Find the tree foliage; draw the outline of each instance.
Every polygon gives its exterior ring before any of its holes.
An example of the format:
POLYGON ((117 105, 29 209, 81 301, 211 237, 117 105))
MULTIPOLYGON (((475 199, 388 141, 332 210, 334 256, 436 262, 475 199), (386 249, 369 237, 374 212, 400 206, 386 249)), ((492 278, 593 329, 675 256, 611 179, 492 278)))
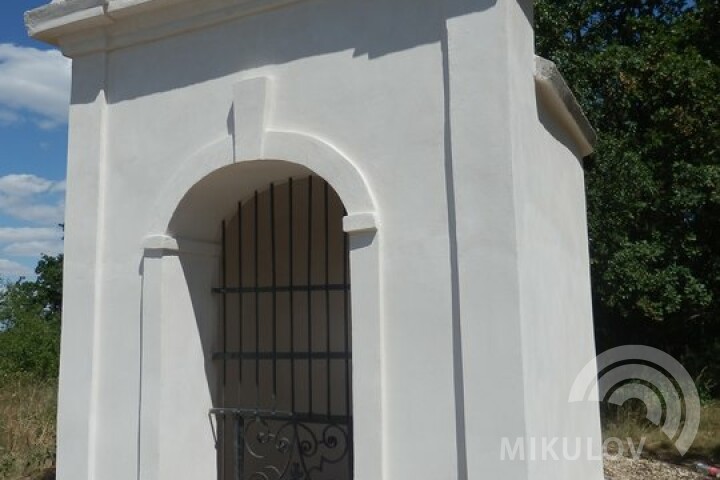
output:
POLYGON ((35 377, 39 379, 51 379, 57 376, 59 357, 59 346, 62 298, 62 277, 63 255, 49 256, 43 255, 36 268, 37 279, 33 280, 20 279, 15 282, 7 284, 0 297, 0 382, 19 375, 35 377))
POLYGON ((715 0, 610 0, 542 0, 536 1, 537 53, 556 62, 571 85, 600 136, 596 154, 586 161, 594 299, 598 342, 601 349, 627 343, 653 344, 685 359, 697 375, 707 366, 714 367, 717 379, 720 324, 720 86, 720 4, 715 0))

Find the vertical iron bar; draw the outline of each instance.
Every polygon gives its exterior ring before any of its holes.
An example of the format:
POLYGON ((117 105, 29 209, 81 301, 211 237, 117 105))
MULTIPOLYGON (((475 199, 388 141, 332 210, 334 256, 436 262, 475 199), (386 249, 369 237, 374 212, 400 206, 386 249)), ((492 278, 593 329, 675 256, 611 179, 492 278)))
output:
MULTIPOLYGON (((226 418, 222 415, 222 426, 220 423, 220 418, 216 419, 219 433, 218 468, 218 475, 224 478, 225 468, 225 454, 226 450, 225 439, 225 433, 227 426, 226 418)), ((224 219, 221 224, 221 247, 222 251, 221 258, 221 272, 223 288, 227 288, 227 254, 226 223, 224 219)), ((222 302, 222 337, 223 353, 227 354, 227 295, 223 295, 222 302)), ((223 359, 222 368, 222 383, 221 403, 224 408, 226 405, 226 382, 227 362, 223 359)))
POLYGON ((255 285, 256 289, 255 296, 255 375, 256 401, 256 409, 259 409, 260 405, 259 365, 259 343, 260 335, 259 331, 260 325, 260 300, 258 288, 259 286, 259 226, 258 213, 259 196, 257 191, 255 191, 254 200, 254 265, 255 285))
POLYGON ((270 187, 270 220, 271 240, 272 284, 272 328, 273 350, 273 392, 272 399, 274 411, 276 407, 277 393, 277 279, 276 256, 276 243, 275 220, 275 188, 273 183, 270 187))
MULTIPOLYGON (((244 295, 240 293, 238 294, 239 322, 238 329, 239 327, 238 339, 239 345, 238 350, 240 354, 239 359, 239 373, 238 375, 240 384, 242 384, 243 374, 243 351, 244 337, 243 333, 244 327, 244 295)), ((243 264, 242 260, 243 250, 243 227, 242 204, 240 201, 238 204, 238 266, 238 287, 242 290, 244 284, 243 281, 243 264)), ((240 395, 241 389, 238 387, 238 400, 240 400, 240 395)))
MULTIPOLYGON (((326 372, 327 416, 331 417, 331 362, 330 358, 331 344, 331 331, 330 308, 330 291, 328 288, 325 292, 326 337, 326 372)), ((325 285, 329 285, 329 263, 330 259, 329 248, 329 185, 326 180, 324 184, 324 212, 325 230, 324 234, 325 246, 325 285)))
POLYGON ((216 464, 217 480, 224 480, 225 461, 224 448, 225 437, 225 433, 221 421, 224 423, 224 419, 221 420, 221 416, 216 414, 215 419, 217 430, 217 435, 215 449, 216 447, 216 464))
MULTIPOLYGON (((226 263, 227 259, 226 252, 227 247, 226 230, 226 223, 224 219, 221 224, 222 228, 221 240, 222 246, 222 264, 221 271, 223 288, 227 288, 227 267, 226 263)), ((222 310, 222 336, 223 354, 227 354, 227 295, 223 295, 222 310)), ((224 360, 222 371, 222 382, 223 392, 222 394, 223 406, 225 406, 225 395, 227 364, 224 360)))
POLYGON ((245 443, 244 436, 245 438, 244 419, 239 413, 235 413, 235 436, 234 440, 235 460, 235 480, 244 480, 244 457, 245 443))
POLYGON ((313 208, 312 201, 312 175, 308 179, 308 204, 307 259, 307 284, 308 288, 307 307, 307 330, 308 336, 307 340, 308 346, 308 380, 309 404, 308 413, 312 418, 313 412, 313 395, 312 391, 313 383, 313 363, 311 354, 313 350, 312 331, 312 293, 310 287, 312 284, 311 267, 312 261, 312 212, 313 208))
POLYGON ((291 351, 291 410, 294 414, 296 408, 295 391, 295 340, 294 317, 294 294, 293 290, 294 282, 294 244, 293 240, 294 234, 293 190, 293 181, 290 177, 288 186, 289 218, 289 275, 290 297, 290 331, 291 343, 290 347, 291 351))
POLYGON ((344 358, 345 368, 346 411, 346 416, 350 417, 351 414, 350 409, 350 365, 349 361, 350 339, 350 330, 348 310, 349 310, 348 288, 348 264, 349 260, 348 239, 348 233, 343 233, 343 250, 344 254, 343 265, 343 283, 345 287, 343 300, 344 304, 343 310, 344 336, 344 348, 345 354, 344 358))
POLYGON ((351 410, 351 373, 349 357, 350 349, 350 333, 351 335, 349 292, 349 277, 348 273, 350 257, 349 256, 349 249, 348 234, 343 232, 343 283, 346 288, 343 293, 344 297, 343 301, 344 303, 343 313, 344 317, 344 344, 345 356, 344 360, 345 364, 345 401, 346 415, 348 419, 349 456, 348 467, 349 473, 348 478, 352 479, 353 475, 353 418, 351 410))

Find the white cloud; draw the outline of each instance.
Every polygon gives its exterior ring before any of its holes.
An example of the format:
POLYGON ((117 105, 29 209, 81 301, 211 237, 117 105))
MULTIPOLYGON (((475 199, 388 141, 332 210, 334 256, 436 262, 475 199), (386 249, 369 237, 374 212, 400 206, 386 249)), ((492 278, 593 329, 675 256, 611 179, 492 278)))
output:
POLYGON ((58 228, 42 227, 19 227, 15 228, 5 227, 0 229, 0 243, 28 242, 45 241, 52 241, 60 239, 62 237, 62 233, 58 228))
POLYGON ((33 269, 14 261, 0 258, 0 277, 6 278, 10 277, 29 276, 34 275, 33 269))
POLYGON ((62 181, 58 181, 54 182, 50 190, 52 192, 65 192, 66 188, 66 181, 64 180, 62 181))
POLYGON ((15 124, 23 123, 24 119, 21 115, 11 110, 0 108, 0 126, 7 126, 15 124))
POLYGON ((55 256, 63 251, 63 245, 62 241, 27 241, 25 242, 11 243, 3 249, 4 253, 10 256, 19 257, 38 257, 42 254, 55 256))
POLYGON ((25 174, 14 174, 0 177, 0 212, 17 219, 42 224, 54 225, 63 222, 64 216, 64 201, 62 193, 65 188, 65 182, 49 180, 38 176, 25 174))
POLYGON ((63 233, 58 227, 2 227, 0 231, 0 250, 5 258, 0 258, 0 279, 14 279, 20 276, 34 276, 33 269, 27 264, 35 262, 41 254, 56 255, 63 252, 63 233))
POLYGON ((50 191, 55 184, 65 183, 63 182, 55 182, 38 176, 27 174, 10 174, 0 178, 0 195, 15 196, 29 196, 50 191))
POLYGON ((4 43, 0 45, 0 113, 0 123, 17 123, 29 116, 40 128, 51 128, 66 123, 70 97, 71 63, 56 50, 43 50, 4 43))
POLYGON ((24 203, 16 201, 16 199, 4 200, 0 197, 0 210, 7 215, 17 219, 32 222, 38 224, 59 224, 64 222, 64 202, 59 202, 56 204, 40 204, 24 203))

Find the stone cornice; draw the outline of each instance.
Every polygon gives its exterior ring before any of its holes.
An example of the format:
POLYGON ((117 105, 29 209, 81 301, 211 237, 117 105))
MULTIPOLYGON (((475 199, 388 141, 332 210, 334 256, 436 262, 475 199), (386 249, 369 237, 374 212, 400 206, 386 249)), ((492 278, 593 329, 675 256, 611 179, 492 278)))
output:
POLYGON ((555 64, 548 60, 536 55, 535 60, 535 80, 539 93, 562 125, 566 127, 579 148, 581 156, 585 157, 593 153, 597 138, 596 133, 571 90, 555 64))
POLYGON ((182 33, 300 2, 305 0, 57 0, 52 3, 26 13, 25 20, 29 35, 36 39, 59 46, 65 55, 71 57, 99 51, 109 51, 182 33))

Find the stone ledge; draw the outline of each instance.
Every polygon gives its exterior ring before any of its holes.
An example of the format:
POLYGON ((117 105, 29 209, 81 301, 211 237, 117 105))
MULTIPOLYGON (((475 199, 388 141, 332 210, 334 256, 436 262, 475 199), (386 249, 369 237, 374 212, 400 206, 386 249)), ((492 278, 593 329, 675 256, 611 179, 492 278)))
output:
POLYGON ((163 256, 183 254, 189 255, 217 257, 221 255, 222 251, 221 245, 219 244, 182 238, 177 238, 166 235, 153 235, 145 238, 142 246, 146 256, 163 256))
POLYGON ((70 57, 104 50, 111 50, 151 41, 188 31, 221 23, 299 2, 305 0, 57 0, 49 4, 25 13, 25 22, 29 35, 38 40, 60 46, 65 54, 70 57), (88 41, 93 37, 102 37, 102 41, 88 41))
POLYGON ((593 153, 597 140, 597 134, 587 118, 573 93, 555 64, 548 60, 536 55, 535 60, 535 81, 540 93, 563 125, 567 126, 572 137, 580 148, 580 154, 584 157, 593 153))
POLYGON ((111 23, 106 16, 105 0, 63 0, 57 1, 25 13, 25 22, 29 35, 34 38, 56 44, 58 37, 64 34, 83 29, 87 29, 111 23))
POLYGON ((343 220, 343 228, 346 233, 354 234, 355 233, 376 232, 378 228, 377 221, 374 213, 357 213, 346 216, 343 220))

